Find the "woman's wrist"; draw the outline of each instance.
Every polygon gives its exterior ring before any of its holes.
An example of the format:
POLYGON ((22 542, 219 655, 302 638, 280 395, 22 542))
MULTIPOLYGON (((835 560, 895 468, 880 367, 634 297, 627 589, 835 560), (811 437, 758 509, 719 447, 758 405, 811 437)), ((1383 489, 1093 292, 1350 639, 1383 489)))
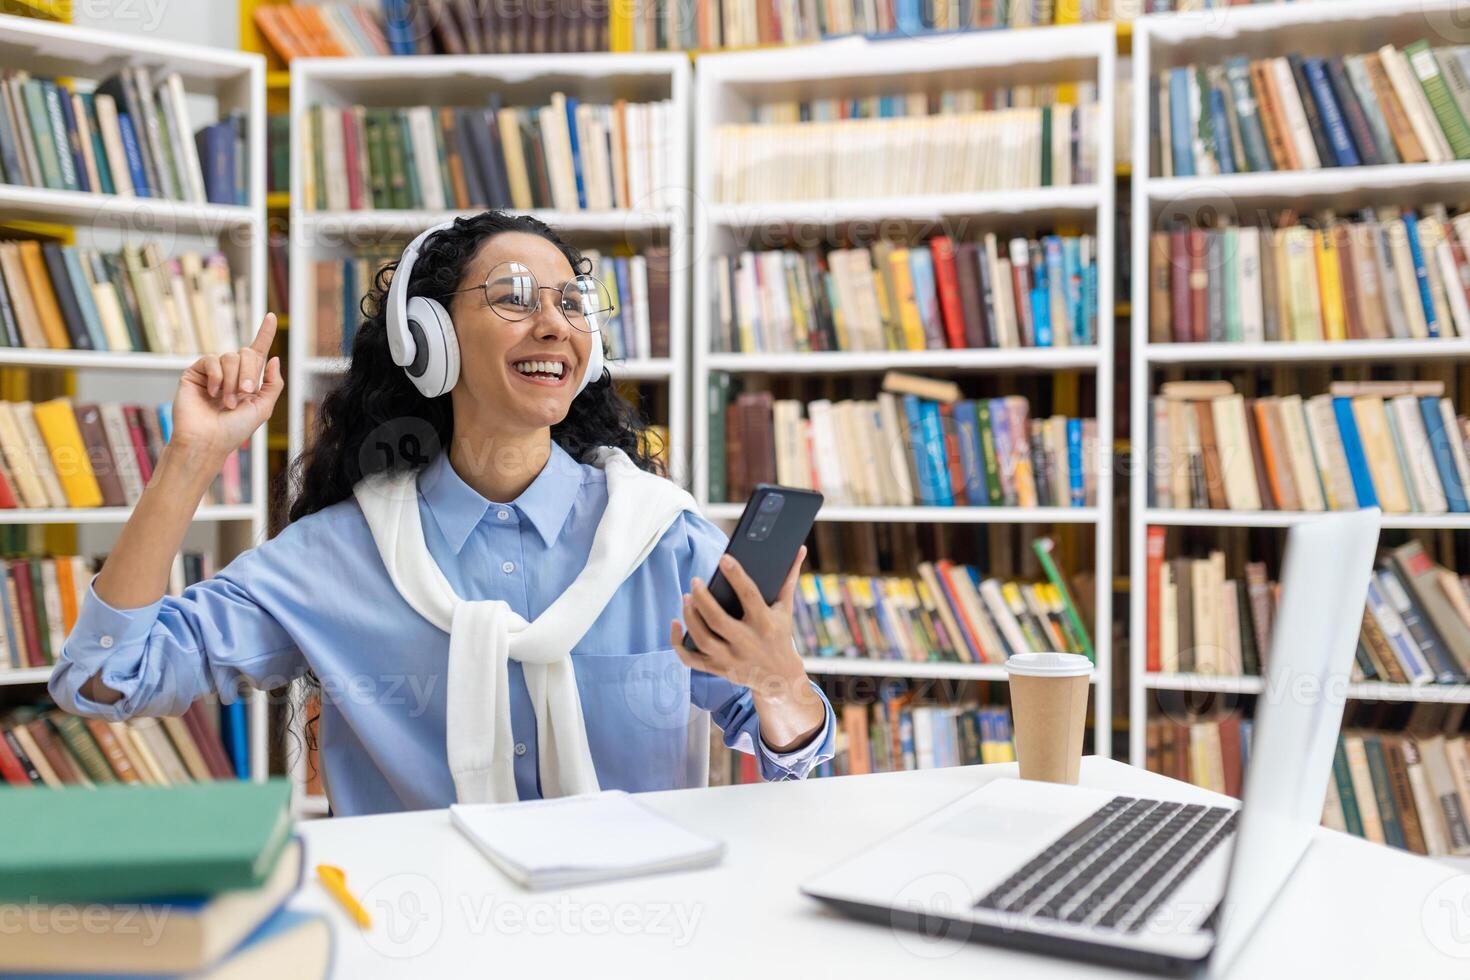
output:
POLYGON ((148 487, 167 487, 176 492, 187 492, 197 486, 199 498, 221 471, 229 453, 218 448, 180 440, 171 439, 164 447, 148 487))

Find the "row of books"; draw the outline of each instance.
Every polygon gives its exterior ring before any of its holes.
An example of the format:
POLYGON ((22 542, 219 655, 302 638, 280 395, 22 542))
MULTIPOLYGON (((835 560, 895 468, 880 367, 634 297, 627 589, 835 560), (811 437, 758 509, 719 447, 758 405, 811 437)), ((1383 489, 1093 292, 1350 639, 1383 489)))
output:
POLYGON ((240 348, 247 299, 244 277, 233 277, 225 255, 187 252, 168 258, 156 241, 107 253, 89 247, 24 240, 0 242, 0 343, 16 348, 183 354, 219 353, 240 348))
MULTIPOLYGON (((590 271, 604 283, 613 305, 613 313, 603 325, 602 337, 608 357, 617 360, 660 358, 669 356, 670 320, 670 250, 665 246, 651 246, 634 255, 615 255, 588 248, 580 252, 590 263, 590 271)), ((314 353, 321 357, 349 356, 360 318, 360 299, 371 291, 378 270, 399 257, 399 249, 363 249, 350 258, 317 260, 309 265, 308 293, 314 297, 314 353)))
POLYGON ((742 392, 732 396, 727 376, 715 371, 710 380, 710 500, 743 500, 755 483, 768 482, 822 491, 827 504, 870 506, 940 506, 1087 507, 1096 501, 1096 420, 1062 417, 1032 418, 1026 397, 939 400, 885 391, 875 400, 775 399, 770 391, 742 392))
POLYGON ((180 717, 138 717, 120 723, 80 718, 55 709, 24 707, 12 710, 0 724, 0 776, 8 785, 59 788, 69 786, 89 787, 114 783, 126 783, 162 786, 248 777, 249 770, 243 759, 246 736, 242 715, 225 706, 215 713, 206 701, 198 701, 180 717))
POLYGON ((921 563, 918 577, 803 573, 794 608, 797 644, 803 655, 912 662, 1004 663, 1009 656, 1023 652, 1064 651, 1092 656, 1091 640, 1063 583, 1003 581, 982 575, 975 567, 945 560, 921 563))
POLYGON ((92 563, 82 556, 66 555, 0 559, 0 574, 3 578, 0 594, 0 671, 49 666, 55 663, 63 644, 76 622, 80 606, 87 593, 93 572, 92 563))
POLYGON ((1253 720, 1233 715, 1217 718, 1195 718, 1185 721, 1169 718, 1151 718, 1146 727, 1146 766, 1148 770, 1239 798, 1242 791, 1245 770, 1249 757, 1253 720))
POLYGON ((1097 181, 1096 130, 1103 123, 1096 102, 946 114, 773 123, 723 124, 714 128, 711 149, 715 200, 731 204, 957 193, 1092 184, 1097 181))
POLYGON ((1018 237, 1003 243, 988 233, 978 242, 957 242, 946 234, 910 246, 886 240, 865 248, 748 251, 716 258, 714 350, 737 353, 912 350, 1070 346, 1095 344, 1097 312, 1096 240, 1091 235, 1018 237))
POLYGON ((988 87, 941 88, 937 90, 843 95, 764 101, 751 105, 749 122, 768 124, 904 117, 943 116, 1016 108, 1039 108, 1092 103, 1096 101, 1096 83, 1078 82, 1066 87, 1053 83, 999 85, 988 87))
MULTIPOLYGON (((76 403, 64 397, 44 402, 0 402, 0 509, 121 507, 135 505, 151 477, 172 429, 171 402, 156 406, 114 403, 76 403)), ((249 444, 232 452, 202 501, 204 505, 249 503, 251 492, 249 444)))
POLYGON ((194 132, 191 127, 182 79, 178 72, 165 73, 155 84, 147 68, 131 66, 100 82, 92 92, 81 92, 65 80, 34 77, 23 71, 7 69, 0 76, 0 164, 5 183, 34 187, 175 200, 194 203, 247 204, 248 194, 245 113, 239 112, 194 132))
MULTIPOLYGON (((1152 672, 1238 676, 1263 674, 1280 596, 1279 584, 1268 580, 1265 562, 1245 562, 1243 578, 1228 578, 1225 553, 1213 550, 1206 559, 1182 557, 1164 560, 1164 528, 1150 527, 1147 540, 1146 666, 1152 672)), ((1354 680, 1407 684, 1458 684, 1470 681, 1470 582, 1431 559, 1418 541, 1409 541, 1385 554, 1369 586, 1353 671, 1354 680)))
POLYGON ((1155 507, 1303 511, 1342 510, 1376 506, 1388 513, 1470 512, 1470 462, 1465 446, 1467 419, 1457 416, 1441 382, 1331 382, 1328 393, 1304 399, 1299 394, 1244 399, 1228 381, 1166 382, 1151 404, 1152 491, 1155 507))
MULTIPOLYGON (((415 5, 406 0, 382 0, 379 11, 357 3, 288 4, 258 7, 254 19, 274 51, 285 61, 302 56, 348 56, 615 51, 708 50, 789 45, 851 35, 910 36, 1107 20, 1113 15, 1110 0, 1082 0, 1070 7, 1050 2, 1007 3, 976 0, 882 0, 860 3, 830 3, 808 0, 778 4, 751 3, 746 0, 651 0, 635 4, 610 4, 603 0, 564 0, 546 8, 472 0, 441 0, 415 5)), ((1148 13, 1182 8, 1186 0, 1149 0, 1148 13)))
POLYGON ((1433 47, 1421 39, 1400 49, 1388 44, 1371 53, 1323 58, 1297 55, 1251 60, 1239 55, 1217 65, 1189 65, 1167 69, 1149 79, 1156 168, 1151 171, 1165 177, 1442 161, 1470 158, 1470 47, 1433 47))
POLYGON ((1234 342, 1452 338, 1470 336, 1470 212, 1450 216, 1443 206, 1432 206, 1419 213, 1393 208, 1365 209, 1346 219, 1329 214, 1315 220, 1273 228, 1223 226, 1153 232, 1150 237, 1149 332, 1150 342, 1234 342))
POLYGON ((642 209, 670 207, 684 178, 672 170, 669 143, 675 122, 671 101, 591 104, 557 91, 544 106, 502 106, 499 94, 491 92, 486 108, 418 105, 406 108, 375 108, 360 106, 311 106, 302 121, 304 207, 309 210, 446 209, 495 208, 577 210, 642 209))

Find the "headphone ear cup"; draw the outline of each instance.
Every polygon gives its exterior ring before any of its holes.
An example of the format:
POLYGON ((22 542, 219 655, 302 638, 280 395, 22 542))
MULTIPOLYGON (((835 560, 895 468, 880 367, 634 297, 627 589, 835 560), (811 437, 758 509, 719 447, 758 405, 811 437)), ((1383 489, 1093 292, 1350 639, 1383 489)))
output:
POLYGON ((599 378, 603 372, 604 359, 603 350, 603 335, 600 330, 590 335, 589 359, 575 396, 580 394, 586 387, 599 378))
POLYGON ((452 320, 443 305, 434 299, 423 297, 411 297, 406 304, 406 327, 415 344, 415 355, 412 361, 404 367, 405 372, 420 392, 427 397, 436 397, 450 391, 457 382, 460 364, 460 353, 452 320))

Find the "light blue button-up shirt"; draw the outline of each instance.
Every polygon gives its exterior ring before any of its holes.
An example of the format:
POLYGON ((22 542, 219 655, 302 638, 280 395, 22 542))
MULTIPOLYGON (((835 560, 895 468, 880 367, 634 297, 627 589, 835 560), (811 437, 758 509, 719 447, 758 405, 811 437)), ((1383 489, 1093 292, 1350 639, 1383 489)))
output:
MULTIPOLYGON (((107 719, 182 713, 194 699, 213 691, 233 696, 242 678, 265 690, 312 670, 324 691, 319 741, 323 775, 335 814, 350 815, 447 806, 456 799, 445 746, 448 636, 410 608, 393 586, 356 500, 348 499, 291 524, 276 537, 242 554, 213 577, 143 608, 118 611, 89 591, 49 685, 54 699, 67 710, 107 719), (104 682, 123 696, 107 706, 81 696, 80 687, 100 669, 104 682)), ((695 576, 710 579, 728 539, 720 529, 698 515, 684 512, 625 582, 571 653, 592 756, 601 787, 645 792, 698 783, 709 747, 690 707, 708 710, 728 746, 756 755, 765 780, 800 778, 833 754, 833 712, 828 703, 825 727, 805 747, 779 755, 763 743, 750 690, 683 665, 669 643, 669 621, 681 618, 681 599, 695 576)), ((419 474, 418 499, 427 547, 460 598, 502 600, 528 621, 540 615, 582 571, 608 498, 605 473, 576 461, 554 443, 549 462, 513 503, 490 503, 462 480, 442 454, 419 474)), ((540 797, 535 720, 519 663, 510 662, 516 786, 521 800, 540 797)))

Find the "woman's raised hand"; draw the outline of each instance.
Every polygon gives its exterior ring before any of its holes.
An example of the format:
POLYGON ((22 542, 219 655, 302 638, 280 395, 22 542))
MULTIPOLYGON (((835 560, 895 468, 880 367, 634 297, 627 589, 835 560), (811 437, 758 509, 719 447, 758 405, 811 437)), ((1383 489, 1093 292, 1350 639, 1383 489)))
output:
POLYGON ((278 357, 267 357, 276 331, 276 315, 268 312, 251 344, 236 351, 202 356, 183 373, 174 400, 171 442, 190 449, 223 457, 244 443, 255 430, 269 418, 284 386, 278 357))

